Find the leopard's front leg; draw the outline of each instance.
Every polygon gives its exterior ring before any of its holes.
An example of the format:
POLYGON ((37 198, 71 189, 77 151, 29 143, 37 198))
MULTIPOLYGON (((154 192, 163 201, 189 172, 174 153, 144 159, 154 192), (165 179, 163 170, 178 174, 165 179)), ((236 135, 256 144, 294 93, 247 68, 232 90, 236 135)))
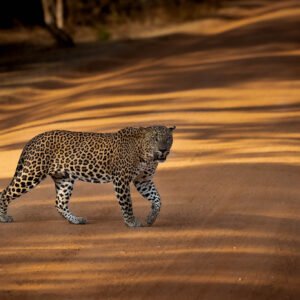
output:
POLYGON ((53 181, 54 179, 57 194, 56 199, 56 207, 59 213, 67 220, 71 223, 74 224, 84 224, 87 222, 85 218, 75 216, 69 209, 68 205, 72 193, 74 182, 74 180, 70 178, 57 178, 53 176, 53 181))
POLYGON ((161 203, 160 196, 151 178, 146 179, 140 178, 134 181, 135 186, 139 192, 143 197, 151 202, 151 211, 147 218, 147 225, 150 226, 154 223, 159 214, 161 207, 161 203))
POLYGON ((114 184, 116 196, 120 205, 125 224, 129 227, 140 227, 142 226, 141 222, 137 219, 135 217, 133 214, 132 204, 130 192, 130 187, 129 182, 124 181, 126 180, 119 180, 121 179, 114 181, 114 184))

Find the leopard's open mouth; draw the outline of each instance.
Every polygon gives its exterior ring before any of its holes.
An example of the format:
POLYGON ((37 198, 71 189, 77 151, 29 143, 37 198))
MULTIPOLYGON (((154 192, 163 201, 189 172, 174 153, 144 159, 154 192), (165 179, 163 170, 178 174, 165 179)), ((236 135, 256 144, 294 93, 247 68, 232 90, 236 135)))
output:
POLYGON ((157 161, 161 162, 165 162, 166 160, 166 158, 161 158, 163 159, 157 159, 157 161))
POLYGON ((154 160, 160 162, 165 162, 167 157, 169 153, 169 151, 159 151, 157 152, 156 152, 154 156, 154 160))

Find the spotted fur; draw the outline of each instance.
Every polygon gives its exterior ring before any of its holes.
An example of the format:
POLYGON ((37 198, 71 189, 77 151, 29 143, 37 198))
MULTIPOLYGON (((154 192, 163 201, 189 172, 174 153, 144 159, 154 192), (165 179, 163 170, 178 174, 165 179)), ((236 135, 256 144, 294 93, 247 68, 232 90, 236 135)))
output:
POLYGON ((132 182, 143 197, 150 201, 152 209, 147 219, 147 225, 152 225, 158 216, 161 206, 160 197, 152 179, 159 162, 165 161, 170 151, 173 140, 172 133, 175 127, 154 126, 137 128, 129 127, 114 133, 96 133, 61 131, 57 130, 43 133, 35 137, 25 145, 17 166, 15 174, 11 182, 0 195, 0 222, 12 222, 13 218, 7 215, 9 202, 38 185, 48 174, 54 181, 56 189, 56 207, 59 213, 71 223, 76 224, 83 224, 87 222, 85 218, 75 216, 68 208, 69 201, 72 193, 74 182, 78 180, 96 183, 104 183, 113 182, 117 199, 120 205, 125 224, 132 228, 143 225, 134 217, 130 192, 130 183, 132 182))

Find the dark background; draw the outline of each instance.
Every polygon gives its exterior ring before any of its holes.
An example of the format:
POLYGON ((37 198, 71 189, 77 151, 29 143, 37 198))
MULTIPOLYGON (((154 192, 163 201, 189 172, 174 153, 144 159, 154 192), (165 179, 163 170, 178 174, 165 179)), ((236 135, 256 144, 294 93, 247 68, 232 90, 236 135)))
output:
MULTIPOLYGON (((222 1, 218 0, 139 0, 135 1, 131 0, 120 1, 100 0, 83 1, 85 0, 74 1, 68 0, 64 1, 65 7, 65 16, 66 20, 69 25, 78 25, 98 23, 106 23, 112 21, 113 17, 118 19, 118 21, 133 18, 133 19, 145 17, 147 15, 153 13, 158 9, 163 10, 165 14, 175 18, 179 16, 182 9, 190 11, 185 16, 181 16, 183 19, 199 17, 200 13, 195 8, 199 7, 203 8, 203 4, 210 7, 218 7, 222 1)), ((21 26, 43 25, 43 14, 41 0, 13 0, 11 1, 1 1, 0 12, 0 28, 11 28, 21 26)))

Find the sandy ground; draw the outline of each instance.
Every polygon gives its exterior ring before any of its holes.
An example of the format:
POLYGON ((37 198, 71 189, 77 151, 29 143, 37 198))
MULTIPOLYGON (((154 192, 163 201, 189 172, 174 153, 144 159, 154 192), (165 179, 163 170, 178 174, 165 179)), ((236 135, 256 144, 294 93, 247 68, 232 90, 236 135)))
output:
MULTIPOLYGON (((35 189, 11 204, 10 213, 16 220, 11 224, 0 224, 1 243, 0 252, 0 299, 240 299, 300 299, 300 218, 300 192, 298 188, 300 180, 300 6, 299 1, 248 1, 249 6, 228 7, 225 19, 190 23, 159 37, 149 36, 139 40, 94 44, 84 44, 68 50, 26 48, 21 45, 4 45, 0 58, 0 190, 9 183, 24 143, 36 134, 46 130, 57 129, 92 131, 112 131, 128 125, 168 124, 177 126, 173 151, 168 161, 160 166, 155 180, 162 196, 163 208, 160 216, 153 228, 128 229, 123 225, 111 185, 94 185, 78 182, 71 203, 71 208, 77 215, 87 217, 90 224, 83 226, 70 225, 59 216, 54 207, 55 192, 51 180, 47 179, 35 189)), ((150 206, 133 190, 135 215, 144 219, 150 206)))

